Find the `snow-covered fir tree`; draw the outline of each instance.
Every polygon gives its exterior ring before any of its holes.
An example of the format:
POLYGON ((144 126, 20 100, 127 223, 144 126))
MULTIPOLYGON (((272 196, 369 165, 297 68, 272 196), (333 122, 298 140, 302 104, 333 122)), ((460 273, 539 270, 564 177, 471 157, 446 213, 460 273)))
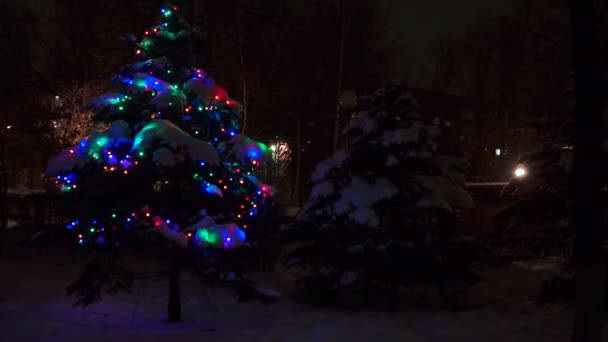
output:
MULTIPOLYGON (((106 130, 93 132, 90 137, 67 149, 49 162, 46 174, 54 180, 55 186, 70 201, 69 210, 72 216, 66 228, 73 233, 74 242, 86 249, 107 250, 124 247, 139 239, 166 240, 171 244, 169 319, 180 320, 178 281, 180 265, 184 255, 202 257, 246 244, 249 235, 270 203, 271 189, 255 176, 256 169, 269 157, 266 146, 238 133, 241 106, 202 69, 192 65, 191 43, 197 35, 182 18, 176 6, 164 6, 157 24, 145 31, 139 41, 132 36, 133 50, 136 61, 121 68, 112 80, 118 91, 95 98, 91 103, 95 120, 108 126, 106 130), (179 248, 204 252, 182 253, 179 248)), ((96 283, 115 278, 100 273, 116 262, 102 263, 97 259, 72 289, 85 304, 98 297, 101 287, 96 283)), ((224 274, 220 266, 198 269, 207 277, 215 276, 236 282, 241 279, 234 274, 224 274)), ((117 288, 116 284, 108 284, 108 288, 117 288)), ((242 281, 237 287, 244 289, 242 281)))
POLYGON ((464 173, 467 163, 454 157, 437 155, 435 152, 440 131, 436 126, 426 124, 413 97, 399 86, 389 86, 375 91, 362 99, 361 110, 343 131, 350 145, 318 165, 312 176, 313 187, 310 197, 298 217, 296 224, 285 232, 288 241, 297 242, 295 250, 288 256, 289 265, 304 272, 301 282, 304 294, 330 301, 337 292, 347 289, 358 291, 367 299, 371 293, 387 295, 392 304, 396 306, 399 287, 424 282, 434 283, 444 296, 454 289, 477 279, 475 264, 482 250, 473 240, 457 236, 455 210, 473 207, 473 200, 464 188, 464 173))

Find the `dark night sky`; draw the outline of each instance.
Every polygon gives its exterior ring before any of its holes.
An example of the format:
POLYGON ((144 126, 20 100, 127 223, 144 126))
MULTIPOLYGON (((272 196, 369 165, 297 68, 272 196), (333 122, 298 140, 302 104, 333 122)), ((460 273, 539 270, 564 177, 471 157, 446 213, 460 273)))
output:
POLYGON ((382 0, 378 2, 382 8, 383 14, 387 16, 391 25, 396 29, 400 40, 406 45, 412 63, 408 69, 411 74, 420 73, 425 66, 424 62, 428 52, 429 44, 436 38, 444 34, 452 32, 461 32, 476 21, 481 16, 493 13, 506 13, 511 7, 514 0, 419 0, 415 1, 405 0, 382 0))
MULTIPOLYGON (((399 74, 404 69, 414 80, 427 78, 423 75, 427 66, 425 62, 430 44, 435 39, 446 33, 456 33, 464 31, 467 27, 475 22, 481 16, 493 13, 506 13, 511 7, 514 0, 378 0, 377 3, 380 8, 381 15, 387 18, 387 22, 395 29, 394 35, 406 48, 407 59, 397 57, 396 60, 400 65, 394 67, 399 74), (409 62, 406 67, 402 66, 404 61, 409 62)), ((31 7, 44 11, 54 1, 46 0, 8 0, 34 5, 31 7)))

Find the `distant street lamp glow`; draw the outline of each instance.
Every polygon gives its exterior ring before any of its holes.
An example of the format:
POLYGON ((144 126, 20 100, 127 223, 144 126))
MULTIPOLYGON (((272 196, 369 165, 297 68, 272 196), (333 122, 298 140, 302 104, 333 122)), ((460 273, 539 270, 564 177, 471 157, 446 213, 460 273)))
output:
POLYGON ((496 156, 500 156, 502 151, 500 150, 502 149, 496 149, 495 152, 496 156))
POLYGON ((11 129, 12 127, 12 125, 8 125, 7 127, 6 125, 6 129, 11 129))
POLYGON ((519 166, 515 169, 514 174, 516 178, 521 178, 527 175, 527 171, 523 166, 519 166))

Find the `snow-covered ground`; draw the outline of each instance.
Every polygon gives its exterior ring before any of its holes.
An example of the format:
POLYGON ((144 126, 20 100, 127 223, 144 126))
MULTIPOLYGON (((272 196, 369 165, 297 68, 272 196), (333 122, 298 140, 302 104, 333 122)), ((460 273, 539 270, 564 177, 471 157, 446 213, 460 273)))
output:
POLYGON ((571 311, 557 307, 537 307, 529 300, 546 271, 528 267, 513 266, 508 269, 490 273, 488 282, 475 289, 472 309, 464 311, 405 309, 397 313, 375 312, 349 312, 309 307, 286 300, 266 306, 258 303, 237 303, 225 292, 211 289, 207 294, 196 280, 186 277, 183 281, 183 307, 184 323, 172 324, 165 321, 166 289, 167 280, 163 278, 137 282, 133 292, 104 298, 102 302, 86 308, 72 306, 73 298, 66 298, 64 289, 67 283, 76 278, 83 261, 50 251, 38 250, 34 253, 0 254, 0 329, 2 341, 223 341, 490 341, 494 342, 509 341, 525 342, 568 341, 571 322, 571 311))

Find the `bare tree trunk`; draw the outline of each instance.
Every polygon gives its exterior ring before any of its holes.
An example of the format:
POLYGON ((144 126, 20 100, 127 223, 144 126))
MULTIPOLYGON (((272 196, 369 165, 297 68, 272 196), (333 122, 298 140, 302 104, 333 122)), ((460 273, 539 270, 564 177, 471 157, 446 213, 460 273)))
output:
POLYGON ((194 51, 193 52, 195 58, 194 62, 196 66, 206 67, 207 59, 208 58, 207 51, 208 53, 207 47, 208 43, 207 36, 207 0, 193 0, 193 10, 192 14, 194 27, 199 31, 201 35, 195 46, 193 46, 194 51))
POLYGON ((237 13, 237 31, 239 50, 240 72, 242 80, 242 90, 243 112, 241 134, 246 135, 247 119, 248 110, 247 101, 247 77, 245 60, 244 51, 242 20, 241 10, 239 8, 236 13, 237 13))
POLYGON ((6 157, 6 151, 4 132, 1 131, 4 129, 4 123, 0 130, 0 255, 3 251, 4 238, 3 238, 8 225, 8 215, 9 211, 8 204, 8 182, 7 178, 6 157))
POLYGON ((302 130, 301 109, 298 109, 297 116, 297 130, 296 153, 296 166, 295 183, 293 192, 292 201, 295 199, 296 206, 300 206, 300 193, 301 171, 301 167, 302 145, 302 140, 301 136, 302 130))
POLYGON ((576 74, 576 88, 575 137, 574 135, 575 152, 572 181, 574 200, 574 220, 576 228, 575 258, 576 262, 576 310, 572 340, 578 342, 598 342, 602 340, 605 290, 605 262, 603 246, 604 238, 601 217, 602 212, 600 182, 600 170, 596 165, 601 155, 602 99, 602 91, 601 72, 595 35, 592 0, 569 0, 572 30, 574 65, 576 74))
POLYGON ((340 102, 341 100, 343 78, 344 60, 345 31, 345 26, 346 22, 344 12, 344 0, 339 0, 339 45, 337 79, 336 107, 335 122, 333 142, 333 149, 334 153, 337 150, 339 141, 341 124, 341 120, 340 116, 341 106, 340 102))
POLYGON ((180 288, 179 284, 180 280, 180 248, 176 246, 171 246, 169 249, 169 285, 168 314, 168 318, 169 322, 181 322, 181 307, 180 288))

